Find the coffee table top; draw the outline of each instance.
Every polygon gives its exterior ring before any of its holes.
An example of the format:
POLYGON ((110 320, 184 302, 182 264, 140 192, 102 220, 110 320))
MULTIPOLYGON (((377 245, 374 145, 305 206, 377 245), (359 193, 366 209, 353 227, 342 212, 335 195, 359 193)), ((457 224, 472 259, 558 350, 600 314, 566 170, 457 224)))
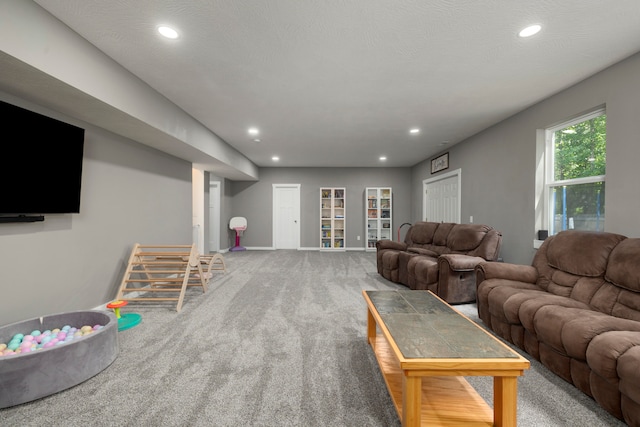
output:
POLYGON ((364 291, 374 307, 404 357, 426 359, 435 358, 450 359, 461 358, 468 359, 521 358, 521 356, 487 333, 477 325, 459 313, 432 293, 427 291, 405 290, 396 291, 364 291))

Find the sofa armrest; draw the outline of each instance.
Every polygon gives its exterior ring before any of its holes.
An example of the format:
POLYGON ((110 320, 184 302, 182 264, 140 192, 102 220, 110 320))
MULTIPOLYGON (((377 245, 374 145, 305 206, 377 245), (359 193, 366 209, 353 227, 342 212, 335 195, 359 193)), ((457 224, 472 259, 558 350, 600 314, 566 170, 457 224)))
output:
POLYGON ((407 247, 406 243, 401 242, 397 242, 390 240, 378 240, 376 243, 376 247, 378 251, 384 249, 392 249, 396 250, 403 251, 407 249, 407 247))
POLYGON ((470 256, 461 254, 442 254, 438 259, 441 268, 447 268, 454 271, 470 271, 474 270, 475 266, 482 262, 487 261, 481 257, 470 256))
POLYGON ((475 268, 476 275, 478 284, 487 279, 497 278, 535 284, 538 278, 538 272, 536 268, 532 266, 497 262, 487 262, 485 261, 478 264, 475 268))
POLYGON ((478 263, 486 261, 481 257, 470 256, 462 254, 442 254, 438 259, 438 285, 437 292, 440 297, 450 304, 459 304, 472 302, 476 300, 476 286, 474 268, 478 263))

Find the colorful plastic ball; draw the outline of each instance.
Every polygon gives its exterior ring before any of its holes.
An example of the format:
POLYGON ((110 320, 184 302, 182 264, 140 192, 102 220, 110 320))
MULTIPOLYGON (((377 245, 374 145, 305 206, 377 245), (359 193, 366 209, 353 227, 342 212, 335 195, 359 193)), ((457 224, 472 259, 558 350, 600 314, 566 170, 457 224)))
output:
POLYGON ((35 337, 41 335, 41 331, 37 330, 35 330, 30 333, 30 335, 31 335, 35 337))

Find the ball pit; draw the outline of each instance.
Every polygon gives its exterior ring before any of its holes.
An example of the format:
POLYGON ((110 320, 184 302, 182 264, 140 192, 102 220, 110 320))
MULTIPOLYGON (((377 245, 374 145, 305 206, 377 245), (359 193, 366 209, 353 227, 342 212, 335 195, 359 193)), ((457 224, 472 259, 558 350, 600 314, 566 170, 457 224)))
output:
POLYGON ((35 400, 77 385, 102 371, 114 361, 118 354, 117 319, 113 313, 100 311, 79 311, 54 315, 29 320, 0 327, 0 405, 0 409, 35 400))
POLYGON ((56 345, 62 345, 84 337, 98 330, 102 329, 105 325, 85 325, 79 328, 68 325, 65 325, 60 328, 48 329, 44 331, 34 330, 28 334, 18 333, 13 336, 8 343, 4 343, 0 342, 0 357, 23 354, 52 347, 56 345))

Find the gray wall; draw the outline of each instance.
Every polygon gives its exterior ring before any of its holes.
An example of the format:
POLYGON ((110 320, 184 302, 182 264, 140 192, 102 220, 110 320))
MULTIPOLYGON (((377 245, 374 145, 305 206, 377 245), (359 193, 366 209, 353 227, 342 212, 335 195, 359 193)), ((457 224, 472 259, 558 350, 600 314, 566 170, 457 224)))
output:
MULTIPOLYGON (((640 54, 637 54, 553 96, 449 149, 450 155, 450 170, 462 168, 461 213, 462 222, 468 222, 470 214, 474 216, 474 222, 488 224, 503 232, 502 256, 505 261, 529 264, 534 254, 533 243, 536 234, 535 205, 536 131, 573 117, 606 103, 607 117, 607 132, 606 209, 605 230, 633 237, 640 236, 637 217, 640 210, 640 171, 637 164, 640 159, 640 54)), ((430 158, 412 167, 412 217, 414 221, 420 218, 422 206, 422 180, 430 178, 430 158)))
MULTIPOLYGON (((24 224, 16 223, 0 224, 0 325, 50 314, 96 307, 114 298, 128 260, 133 244, 190 244, 192 236, 191 221, 191 164, 148 147, 0 93, 0 99, 86 128, 80 214, 46 215, 44 222, 24 224)), ((42 191, 51 191, 45 175, 42 179, 42 191)), ((28 169, 28 158, 23 166, 28 169)))
MULTIPOLYGON (((0 98, 88 129, 86 137, 81 213, 76 215, 48 215, 44 222, 29 224, 0 224, 0 325, 52 313, 96 307, 114 297, 133 243, 192 243, 191 167, 189 163, 101 129, 0 93, 0 98)), ((529 263, 534 253, 536 131, 606 103, 608 119, 606 230, 638 238, 637 213, 640 209, 637 163, 640 155, 640 53, 450 148, 450 169, 462 169, 462 222, 474 215, 474 222, 492 225, 504 233, 503 259, 510 262, 529 263)), ((422 181, 432 177, 427 159, 411 168, 260 168, 258 182, 222 181, 221 248, 233 246, 233 233, 227 227, 232 216, 247 216, 248 226, 242 245, 267 248, 272 246, 272 184, 301 184, 301 248, 319 248, 319 186, 347 187, 347 249, 364 249, 364 189, 368 186, 392 186, 394 199, 394 234, 400 224, 421 219, 422 181)), ((135 94, 150 91, 139 82, 128 82, 123 70, 84 41, 71 45, 69 29, 28 2, 12 2, 17 18, 1 42, 1 54, 14 56, 32 67, 55 76, 69 85, 84 84, 77 92, 113 100, 130 107, 130 102, 147 115, 156 110, 157 93, 142 99, 135 94), (81 67, 68 67, 69 61, 51 62, 45 46, 62 46, 81 67), (13 37, 28 30, 36 20, 41 30, 37 48, 32 48, 33 38, 13 37), (121 88, 135 85, 134 96, 121 88), (94 79, 86 79, 88 66, 94 79), (58 43, 58 36, 68 41, 58 43)), ((198 136, 192 142, 202 145, 212 137, 190 127, 198 136)), ((46 97, 45 85, 41 86, 37 96, 46 97)), ((38 105, 49 105, 51 100, 43 99, 38 105)), ((165 123, 155 115, 149 121, 165 123)), ((86 110, 87 120, 96 115, 86 110)), ((43 176, 43 192, 48 190, 43 176)))
MULTIPOLYGON (((260 182, 233 182, 230 191, 233 203, 229 216, 223 219, 227 223, 232 216, 243 216, 247 218, 247 229, 241 240, 243 246, 269 248, 273 245, 272 226, 272 184, 301 184, 301 192, 300 244, 302 248, 320 248, 320 187, 346 187, 346 249, 364 249, 366 243, 365 224, 364 192, 366 187, 391 186, 393 191, 393 224, 394 236, 399 225, 410 220, 410 168, 260 168, 260 182)), ((235 234, 227 228, 229 240, 226 247, 234 245, 235 234)))

